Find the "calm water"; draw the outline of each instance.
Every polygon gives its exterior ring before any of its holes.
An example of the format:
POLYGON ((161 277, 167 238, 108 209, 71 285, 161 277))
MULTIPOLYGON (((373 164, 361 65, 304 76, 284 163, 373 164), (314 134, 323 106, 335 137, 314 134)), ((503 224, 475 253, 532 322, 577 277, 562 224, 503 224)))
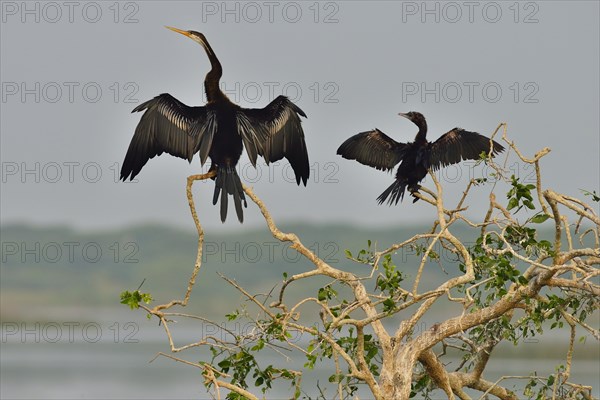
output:
MULTIPOLYGON (((200 370, 161 357, 150 363, 157 351, 168 351, 162 328, 154 326, 150 328, 139 321, 141 329, 137 331, 123 322, 118 325, 108 324, 70 326, 61 324, 61 337, 56 325, 49 324, 17 326, 3 322, 2 338, 0 356, 0 398, 5 399, 159 399, 163 398, 184 399, 211 398, 202 385, 200 370), (98 326, 103 333, 98 335, 98 326)), ((551 373, 559 360, 529 357, 520 359, 513 357, 509 359, 496 358, 492 360, 485 374, 486 379, 493 380, 504 374, 522 375, 535 371, 541 375, 551 373)), ((600 373, 599 360, 576 360, 573 370, 574 381, 596 386, 594 395, 598 396, 597 379, 600 373)), ((312 382, 318 378, 326 387, 327 377, 333 372, 327 370, 307 371, 304 382, 312 382)), ((182 358, 192 361, 207 359, 199 350, 180 353, 182 358)), ((290 398, 284 387, 268 395, 269 399, 290 398)), ((195 330, 186 328, 179 338, 180 344, 194 336, 195 330)), ((305 360, 287 363, 288 368, 298 368, 305 360)), ((264 362, 281 366, 282 358, 273 359, 264 362)), ((307 385, 312 395, 316 393, 315 384, 307 385)), ((369 398, 363 390, 361 399, 369 398)), ((333 398, 333 392, 326 397, 333 398)))

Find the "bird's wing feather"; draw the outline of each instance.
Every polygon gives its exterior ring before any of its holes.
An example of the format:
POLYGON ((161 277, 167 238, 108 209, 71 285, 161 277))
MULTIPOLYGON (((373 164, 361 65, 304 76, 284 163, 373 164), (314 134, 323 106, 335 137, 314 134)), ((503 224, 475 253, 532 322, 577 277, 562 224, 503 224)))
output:
MULTIPOLYGON (((465 159, 478 160, 482 152, 490 153, 490 139, 478 133, 466 131, 460 128, 454 128, 430 144, 428 166, 434 170, 450 165, 455 164, 465 159)), ((492 149, 492 155, 496 155, 504 150, 503 146, 492 140, 493 151, 492 149)))
POLYGON ((397 142, 382 132, 378 129, 364 132, 355 135, 346 140, 337 150, 337 154, 341 155, 343 158, 355 160, 361 163, 375 168, 381 170, 390 170, 401 161, 407 145, 406 144, 397 142))
POLYGON ((130 175, 132 179, 137 175, 148 160, 165 152, 177 157, 185 159, 191 162, 194 154, 199 151, 202 164, 206 161, 217 126, 215 113, 205 107, 190 107, 182 103, 169 94, 162 94, 134 108, 133 112, 145 111, 138 124, 128 149, 121 171, 121 179, 126 180, 130 175))
POLYGON ((279 96, 263 109, 239 109, 238 114, 238 127, 251 161, 255 164, 257 154, 262 156, 267 164, 280 160, 285 157, 290 163, 295 174, 297 183, 302 182, 306 185, 310 172, 308 156, 303 130, 301 124, 300 116, 306 117, 305 113, 285 96, 279 96))

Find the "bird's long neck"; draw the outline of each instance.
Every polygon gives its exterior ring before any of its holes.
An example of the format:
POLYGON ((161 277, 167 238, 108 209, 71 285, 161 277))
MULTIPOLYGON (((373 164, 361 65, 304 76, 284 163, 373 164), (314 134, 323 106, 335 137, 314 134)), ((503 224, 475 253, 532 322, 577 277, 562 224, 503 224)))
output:
POLYGON ((418 143, 422 143, 427 141, 426 139, 427 129, 427 125, 426 121, 422 120, 423 121, 419 121, 415 122, 415 123, 419 129, 419 130, 415 138, 415 142, 418 143))
POLYGON ((219 82, 222 75, 222 67, 218 59, 210 46, 207 41, 204 47, 208 57, 211 63, 212 68, 207 74, 205 78, 205 90, 208 102, 216 101, 220 99, 226 98, 225 94, 221 90, 219 86, 219 82))

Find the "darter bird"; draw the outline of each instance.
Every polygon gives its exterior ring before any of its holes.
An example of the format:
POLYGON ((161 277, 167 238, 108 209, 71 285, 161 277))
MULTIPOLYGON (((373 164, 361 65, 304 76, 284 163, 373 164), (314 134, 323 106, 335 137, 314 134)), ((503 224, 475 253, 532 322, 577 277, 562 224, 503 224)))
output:
MULTIPOLYGON (((419 188, 419 182, 425 178, 429 169, 436 170, 449 165, 455 164, 467 159, 476 160, 480 159, 481 153, 496 155, 503 151, 504 147, 498 143, 478 133, 470 132, 460 128, 454 128, 433 142, 426 141, 427 124, 423 115, 417 112, 399 113, 399 115, 408 119, 416 125, 419 130, 413 142, 407 143, 399 143, 377 129, 360 133, 347 139, 337 150, 337 154, 344 158, 353 160, 380 170, 391 170, 400 162, 397 170, 395 180, 377 199, 380 205, 387 200, 389 205, 396 204, 402 199, 407 188, 413 195, 419 188)), ((419 199, 415 196, 413 203, 419 199)))
POLYGON ((191 162, 194 155, 198 152, 202 166, 210 156, 211 162, 210 171, 216 171, 213 205, 221 198, 220 215, 222 223, 227 219, 228 196, 232 196, 239 221, 243 222, 242 204, 247 207, 241 181, 236 171, 236 167, 244 147, 254 167, 259 154, 267 164, 286 158, 290 163, 299 186, 301 181, 305 186, 309 177, 309 161, 300 116, 306 117, 305 113, 285 96, 279 96, 262 109, 245 109, 230 101, 220 88, 219 84, 223 68, 203 33, 166 27, 171 30, 189 37, 203 47, 213 68, 206 75, 204 85, 208 102, 203 106, 189 107, 169 94, 162 94, 136 107, 132 112, 144 111, 130 144, 121 169, 120 178, 124 181, 128 178, 133 179, 141 170, 148 160, 165 152, 191 162))

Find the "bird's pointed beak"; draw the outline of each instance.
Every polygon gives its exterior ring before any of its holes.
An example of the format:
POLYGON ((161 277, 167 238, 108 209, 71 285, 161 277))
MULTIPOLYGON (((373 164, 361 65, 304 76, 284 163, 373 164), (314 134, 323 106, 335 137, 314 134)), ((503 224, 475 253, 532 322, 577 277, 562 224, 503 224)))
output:
POLYGON ((398 115, 405 118, 409 118, 408 114, 406 113, 398 113, 398 115))
POLYGON ((164 26, 168 29, 181 34, 185 36, 190 37, 191 35, 188 31, 180 30, 180 29, 168 26, 164 26))

